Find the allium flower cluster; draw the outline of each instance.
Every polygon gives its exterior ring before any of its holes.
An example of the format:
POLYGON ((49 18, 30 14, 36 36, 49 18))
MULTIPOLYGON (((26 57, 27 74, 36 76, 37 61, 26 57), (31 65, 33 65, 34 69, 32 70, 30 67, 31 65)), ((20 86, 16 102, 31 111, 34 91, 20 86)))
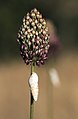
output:
POLYGON ((24 61, 28 66, 29 62, 31 64, 33 62, 37 65, 44 64, 44 60, 48 59, 47 58, 48 51, 49 47, 49 41, 48 28, 46 24, 46 22, 42 17, 42 16, 39 11, 38 12, 36 8, 30 11, 32 12, 28 13, 27 13, 26 17, 25 15, 23 19, 23 24, 21 26, 19 30, 18 35, 17 41, 19 42, 20 46, 20 53, 24 61))

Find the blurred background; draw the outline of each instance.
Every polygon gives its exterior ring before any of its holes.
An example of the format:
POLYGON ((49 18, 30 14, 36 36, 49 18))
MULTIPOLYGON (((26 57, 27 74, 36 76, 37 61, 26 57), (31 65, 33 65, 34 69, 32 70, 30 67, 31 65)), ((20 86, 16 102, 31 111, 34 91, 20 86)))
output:
POLYGON ((29 91, 28 80, 30 73, 30 66, 26 66, 20 56, 18 43, 16 41, 19 28, 22 23, 22 20, 24 16, 28 12, 35 7, 43 14, 43 16, 47 21, 51 35, 51 38, 50 40, 51 46, 54 42, 54 52, 52 53, 53 49, 51 47, 50 51, 50 55, 48 60, 45 65, 40 67, 36 67, 36 72, 38 73, 39 77, 39 84, 40 90, 38 102, 35 104, 34 115, 35 119, 78 119, 78 0, 24 0, 0 0, 0 119, 28 119, 29 117, 29 91), (51 69, 54 68, 58 73, 58 78, 59 80, 57 84, 52 83, 51 78, 49 74, 50 69, 51 69))

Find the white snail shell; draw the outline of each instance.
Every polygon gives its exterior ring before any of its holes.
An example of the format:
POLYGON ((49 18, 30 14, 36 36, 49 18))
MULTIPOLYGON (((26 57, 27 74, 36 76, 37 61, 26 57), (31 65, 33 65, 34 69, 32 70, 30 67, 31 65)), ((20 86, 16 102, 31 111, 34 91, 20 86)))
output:
POLYGON ((37 101, 38 97, 39 88, 38 87, 38 75, 34 72, 33 72, 29 79, 29 84, 30 88, 34 101, 37 101))

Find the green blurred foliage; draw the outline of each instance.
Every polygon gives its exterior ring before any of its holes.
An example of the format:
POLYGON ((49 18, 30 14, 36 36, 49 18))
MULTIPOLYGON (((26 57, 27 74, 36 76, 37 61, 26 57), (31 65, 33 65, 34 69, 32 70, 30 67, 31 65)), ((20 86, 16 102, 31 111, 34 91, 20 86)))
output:
POLYGON ((16 42, 18 30, 22 22, 22 19, 25 14, 33 8, 36 7, 43 15, 46 19, 49 19, 53 21, 56 27, 58 35, 60 39, 62 46, 65 50, 69 48, 69 49, 73 48, 77 48, 78 46, 78 0, 0 0, 0 59, 3 58, 15 56, 17 56, 19 55, 19 51, 17 42, 16 42))

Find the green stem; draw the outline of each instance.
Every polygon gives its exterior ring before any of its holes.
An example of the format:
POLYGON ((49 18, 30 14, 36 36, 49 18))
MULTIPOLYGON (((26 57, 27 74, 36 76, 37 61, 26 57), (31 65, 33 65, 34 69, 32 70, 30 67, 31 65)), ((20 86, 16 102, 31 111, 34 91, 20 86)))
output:
POLYGON ((35 66, 34 62, 32 62, 31 67, 31 75, 34 71, 35 66))
MULTIPOLYGON (((34 114, 34 100, 30 89, 30 119, 34 119, 33 112, 34 114)), ((34 62, 32 62, 31 67, 31 76, 34 71, 34 67, 35 68, 34 62)))

